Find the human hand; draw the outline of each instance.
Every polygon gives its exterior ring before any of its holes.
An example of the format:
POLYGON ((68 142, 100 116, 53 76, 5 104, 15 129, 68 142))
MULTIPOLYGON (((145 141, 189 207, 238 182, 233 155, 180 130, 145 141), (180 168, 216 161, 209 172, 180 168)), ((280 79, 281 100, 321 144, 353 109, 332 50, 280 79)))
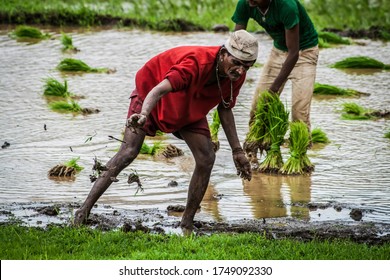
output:
POLYGON ((136 128, 142 127, 145 125, 147 117, 146 116, 142 114, 136 114, 138 113, 131 115, 127 120, 126 125, 127 127, 135 129, 136 128))
POLYGON ((237 170, 237 175, 241 176, 240 177, 249 181, 251 180, 252 174, 250 163, 248 159, 246 158, 245 154, 242 149, 243 148, 237 148, 233 150, 233 159, 235 166, 237 170))

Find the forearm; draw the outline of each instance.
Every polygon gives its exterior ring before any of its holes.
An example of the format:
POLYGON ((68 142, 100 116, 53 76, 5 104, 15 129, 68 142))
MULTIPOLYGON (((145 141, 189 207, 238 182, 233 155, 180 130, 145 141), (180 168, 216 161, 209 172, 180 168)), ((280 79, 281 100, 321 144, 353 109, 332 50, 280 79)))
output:
POLYGON ((241 146, 237 133, 235 123, 234 116, 231 109, 229 108, 223 108, 223 106, 219 105, 218 108, 218 112, 221 124, 227 138, 229 144, 232 150, 236 149, 241 148, 241 146))
POLYGON ((163 96, 169 92, 172 91, 172 87, 170 83, 167 79, 165 79, 157 85, 149 92, 144 101, 142 107, 141 114, 147 116, 148 116, 153 109, 161 98, 163 96))

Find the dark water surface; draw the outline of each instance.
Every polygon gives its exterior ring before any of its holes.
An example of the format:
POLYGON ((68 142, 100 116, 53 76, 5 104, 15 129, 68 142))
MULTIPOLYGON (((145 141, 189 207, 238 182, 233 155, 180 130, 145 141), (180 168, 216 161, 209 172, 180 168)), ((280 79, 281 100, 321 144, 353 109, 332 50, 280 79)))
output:
MULTIPOLYGON (((168 34, 149 32, 117 30, 66 30, 73 38, 74 45, 82 51, 75 54, 62 53, 60 39, 60 30, 44 30, 54 35, 54 39, 34 43, 17 41, 8 36, 9 29, 3 26, 0 30, 0 143, 9 142, 10 146, 0 150, 0 204, 40 202, 83 202, 91 187, 89 176, 92 172, 93 159, 97 157, 104 163, 114 155, 120 143, 109 139, 109 135, 120 138, 125 121, 130 93, 134 86, 134 74, 148 59, 160 52, 178 45, 219 45, 225 42, 227 34, 202 33, 168 34), (86 97, 78 101, 82 107, 99 108, 101 113, 86 116, 56 113, 49 109, 43 94, 44 78, 53 77, 60 81, 67 80, 70 92, 86 97), (93 67, 105 67, 118 70, 112 74, 63 75, 54 68, 64 57, 73 57, 82 60, 93 67), (57 181, 48 178, 47 173, 53 166, 77 157, 84 168, 73 181, 57 181)), ((321 50, 316 82, 364 91, 372 95, 358 98, 314 98, 312 104, 312 126, 321 128, 332 142, 326 146, 316 145, 308 154, 316 169, 311 176, 282 176, 255 174, 251 182, 245 184, 236 176, 230 150, 222 129, 219 135, 221 143, 209 188, 202 203, 202 209, 196 218, 205 220, 228 221, 245 218, 294 217, 312 221, 350 220, 349 214, 352 208, 362 208, 364 221, 390 223, 390 140, 383 137, 390 128, 390 121, 382 119, 375 121, 352 121, 342 120, 340 110, 344 102, 355 102, 365 107, 376 109, 390 109, 390 71, 343 71, 330 68, 330 64, 349 56, 366 55, 390 65, 390 47, 388 43, 366 40, 361 44, 321 50), (308 203, 325 207, 316 208, 303 207, 308 203)), ((171 159, 146 156, 141 156, 118 177, 120 181, 112 185, 97 203, 120 209, 157 208, 163 210, 169 205, 185 204, 188 185, 193 168, 193 161, 189 150, 185 144, 170 134, 160 139, 165 144, 172 144, 184 150, 185 156, 171 159), (144 192, 136 194, 136 184, 127 185, 127 175, 135 170, 143 183, 144 192), (176 181, 178 186, 167 186, 170 181, 176 181)), ((251 69, 234 110, 239 136, 243 142, 247 130, 248 110, 261 67, 251 69)), ((265 35, 258 35, 260 46, 259 62, 264 63, 272 45, 271 40, 265 35)), ((281 98, 290 106, 291 86, 288 82, 281 98)), ((282 148, 283 156, 287 160, 288 148, 282 148)), ((147 139, 149 145, 155 140, 147 139)))

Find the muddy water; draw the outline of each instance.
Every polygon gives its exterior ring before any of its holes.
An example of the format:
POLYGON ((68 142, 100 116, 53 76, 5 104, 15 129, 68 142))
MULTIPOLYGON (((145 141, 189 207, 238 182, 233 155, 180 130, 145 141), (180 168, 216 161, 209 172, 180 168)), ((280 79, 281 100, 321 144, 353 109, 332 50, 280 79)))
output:
MULTIPOLYGON (((0 150, 0 204, 40 202, 61 202, 82 203, 91 188, 89 177, 95 156, 104 163, 114 155, 120 143, 109 139, 109 135, 120 139, 127 111, 129 95, 134 86, 134 75, 147 59, 164 50, 179 45, 221 45, 225 40, 227 34, 200 33, 168 34, 134 31, 69 29, 65 31, 73 37, 73 43, 81 51, 75 54, 63 53, 61 49, 60 30, 44 30, 53 34, 53 39, 35 43, 12 40, 8 35, 12 28, 2 27, 0 31, 0 143, 9 142, 10 146, 0 150), (81 106, 101 109, 100 113, 86 116, 77 116, 53 112, 48 108, 46 99, 42 97, 44 78, 53 77, 60 81, 67 80, 69 89, 73 94, 85 96, 79 102, 81 106), (112 74, 63 75, 54 68, 64 57, 73 57, 82 60, 93 67, 106 67, 117 71, 112 74), (53 166, 79 157, 78 164, 84 167, 74 180, 62 181, 49 179, 47 173, 53 166)), ((361 41, 366 45, 355 45, 321 50, 316 81, 371 93, 371 96, 356 98, 314 98, 312 105, 312 126, 321 128, 333 142, 325 146, 315 145, 308 155, 315 166, 315 172, 310 176, 282 176, 255 174, 251 182, 243 183, 236 175, 225 135, 220 131, 221 148, 218 153, 210 184, 197 219, 228 221, 245 218, 294 217, 311 221, 351 220, 349 214, 352 208, 362 208, 364 221, 390 223, 390 140, 383 137, 390 128, 390 120, 364 121, 347 121, 340 118, 342 103, 349 101, 374 109, 390 109, 390 72, 380 71, 348 72, 329 68, 330 64, 348 56, 368 55, 390 65, 390 45, 381 42, 361 41), (318 207, 306 207, 308 203, 318 207)), ((182 149, 186 155, 180 158, 166 159, 157 157, 141 156, 118 177, 119 182, 113 184, 100 199, 98 203, 121 209, 157 208, 163 210, 170 205, 185 204, 188 185, 194 162, 186 145, 170 134, 159 139, 165 144, 172 144, 182 149), (145 191, 136 193, 136 184, 127 185, 127 175, 135 170, 140 177, 145 191), (170 181, 176 181, 178 186, 168 186, 170 181)), ((243 142, 247 130, 248 110, 261 67, 251 69, 235 110, 236 122, 240 138, 243 142)), ((260 48, 259 62, 264 63, 272 44, 267 36, 259 34, 260 48)), ((290 105, 291 85, 287 84, 281 98, 290 105)), ((288 149, 282 148, 284 158, 288 158, 288 149)), ((152 144, 154 139, 147 139, 147 143, 152 144)))

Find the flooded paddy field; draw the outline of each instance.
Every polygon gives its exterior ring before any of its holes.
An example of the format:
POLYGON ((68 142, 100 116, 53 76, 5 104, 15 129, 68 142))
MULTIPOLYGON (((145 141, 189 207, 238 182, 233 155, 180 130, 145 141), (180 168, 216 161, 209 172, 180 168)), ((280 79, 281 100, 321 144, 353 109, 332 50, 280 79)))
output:
MULTIPOLYGON (((129 96, 134 87, 134 78, 137 70, 151 57, 169 48, 180 45, 222 45, 227 37, 227 33, 160 33, 135 30, 99 29, 84 30, 79 28, 62 30, 73 37, 73 44, 81 51, 74 53, 62 53, 59 29, 44 30, 53 35, 52 39, 35 42, 14 40, 7 34, 12 30, 9 26, 1 26, 0 31, 0 141, 3 147, 0 151, 0 223, 18 219, 32 226, 53 223, 69 223, 74 212, 85 199, 92 185, 90 178, 95 157, 104 163, 114 155, 120 144, 110 136, 121 139, 129 102, 129 96), (60 81, 67 80, 69 91, 84 98, 77 101, 84 107, 98 108, 100 113, 88 115, 60 114, 49 109, 48 102, 43 96, 44 79, 52 77, 60 81), (57 64, 66 57, 77 58, 94 67, 105 67, 117 70, 113 73, 62 74, 56 69, 57 64), (51 167, 79 157, 78 164, 85 168, 71 180, 54 180, 47 175, 51 167), (61 211, 56 215, 48 215, 40 210, 57 205, 61 211)), ((355 102, 365 107, 381 110, 390 110, 390 72, 382 70, 344 71, 328 67, 333 63, 349 56, 366 55, 390 65, 390 45, 379 41, 359 40, 357 44, 320 50, 317 82, 361 91, 371 94, 357 98, 335 97, 313 97, 311 114, 312 128, 322 128, 332 143, 315 145, 307 152, 316 170, 309 176, 284 176, 255 173, 250 182, 243 182, 236 174, 229 147, 222 129, 219 134, 221 144, 211 178, 210 184, 195 220, 206 225, 229 224, 251 220, 254 224, 279 220, 286 225, 293 221, 306 224, 348 224, 353 226, 365 224, 381 224, 386 228, 390 228, 390 140, 383 136, 390 128, 390 120, 386 119, 360 121, 342 120, 340 111, 344 102, 355 102)), ((185 143, 171 135, 165 135, 157 139, 147 138, 146 142, 150 144, 159 139, 164 145, 172 144, 184 151, 184 156, 168 159, 157 156, 141 155, 118 176, 119 182, 114 183, 99 200, 91 215, 117 216, 143 220, 145 213, 153 212, 153 218, 148 218, 150 222, 176 224, 180 219, 180 212, 167 210, 175 206, 185 205, 189 180, 194 166, 191 154, 185 143), (139 176, 144 190, 138 193, 136 184, 127 184, 127 176, 135 170, 139 176)), ((262 68, 251 68, 234 110, 237 128, 241 141, 245 140, 251 100, 262 68)), ((273 43, 265 34, 257 34, 260 43, 259 64, 264 63, 273 43)), ((290 109, 291 86, 288 82, 281 97, 290 109)), ((289 155, 285 146, 282 151, 285 160, 289 155)))

